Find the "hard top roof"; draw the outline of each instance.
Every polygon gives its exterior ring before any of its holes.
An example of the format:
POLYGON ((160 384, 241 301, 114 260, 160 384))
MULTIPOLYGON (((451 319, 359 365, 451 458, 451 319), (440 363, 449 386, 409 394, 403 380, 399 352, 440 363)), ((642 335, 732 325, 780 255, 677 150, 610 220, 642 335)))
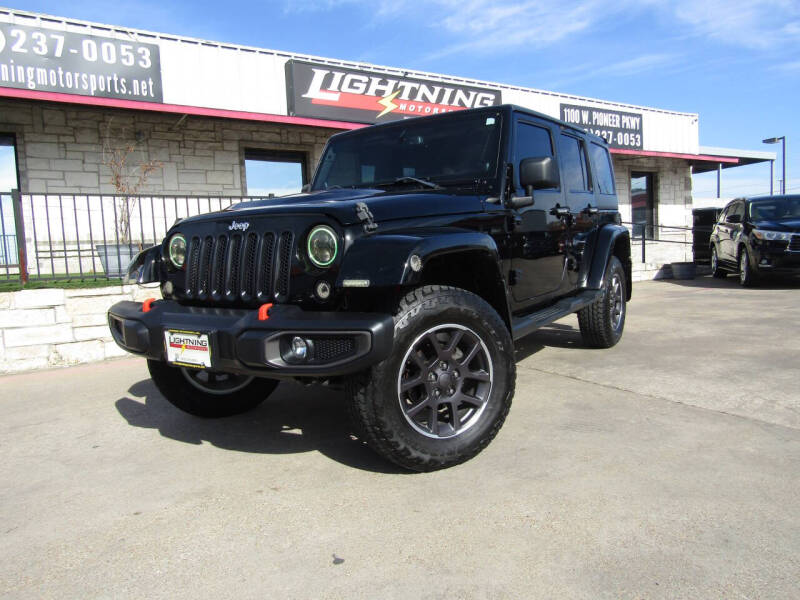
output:
POLYGON ((527 108, 512 104, 501 104, 487 107, 483 107, 415 117, 370 125, 364 128, 337 133, 333 137, 347 136, 355 134, 360 131, 371 130, 379 128, 400 126, 405 123, 416 122, 422 119, 440 119, 457 118, 466 114, 472 114, 482 112, 502 112, 508 114, 521 113, 557 124, 562 128, 584 136, 596 143, 607 146, 606 141, 601 137, 586 131, 575 125, 543 113, 527 108))

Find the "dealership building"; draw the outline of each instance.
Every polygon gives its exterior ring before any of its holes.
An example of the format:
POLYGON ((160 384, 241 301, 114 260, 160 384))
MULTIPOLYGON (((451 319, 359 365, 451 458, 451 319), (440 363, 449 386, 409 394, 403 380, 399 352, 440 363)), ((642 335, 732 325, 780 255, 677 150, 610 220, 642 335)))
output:
MULTIPOLYGON (((611 147, 623 220, 638 234, 665 241, 672 234, 663 226, 691 226, 692 173, 714 171, 775 159, 773 153, 720 149, 708 150, 699 145, 699 115, 445 75, 220 43, 0 8, 0 145, 13 146, 20 192, 39 196, 116 194, 120 188, 113 183, 114 149, 128 148, 134 160, 150 166, 146 177, 137 182, 137 193, 187 197, 260 195, 294 192, 310 179, 327 139, 336 132, 404 118, 507 103, 520 105, 583 127, 606 138, 611 147)), ((663 244, 662 263, 685 255, 685 246, 663 244)))

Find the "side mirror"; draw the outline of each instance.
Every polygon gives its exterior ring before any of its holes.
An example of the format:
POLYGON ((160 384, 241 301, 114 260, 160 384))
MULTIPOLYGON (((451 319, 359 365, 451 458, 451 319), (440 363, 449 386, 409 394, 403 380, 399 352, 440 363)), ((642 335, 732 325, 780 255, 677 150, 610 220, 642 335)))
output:
POLYGON ((560 185, 560 177, 557 163, 553 157, 524 158, 520 163, 519 170, 520 183, 525 190, 527 195, 532 196, 533 190, 538 189, 558 188, 560 185))
POLYGON ((732 214, 734 215, 729 215, 727 218, 727 222, 733 224, 741 223, 742 219, 741 220, 741 215, 737 214, 732 214))

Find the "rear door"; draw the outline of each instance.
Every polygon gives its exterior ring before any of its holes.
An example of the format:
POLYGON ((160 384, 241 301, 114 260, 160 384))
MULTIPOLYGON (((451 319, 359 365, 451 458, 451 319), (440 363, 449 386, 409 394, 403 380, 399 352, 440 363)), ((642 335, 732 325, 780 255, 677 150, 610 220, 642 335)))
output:
MULTIPOLYGON (((572 228, 563 232, 562 241, 566 248, 567 255, 575 256, 571 245, 576 234, 584 233, 595 226, 596 217, 587 215, 586 209, 590 206, 596 208, 598 204, 596 191, 598 186, 588 152, 586 140, 578 134, 567 130, 559 134, 559 150, 560 168, 565 199, 572 221, 572 228)), ((567 262, 565 273, 564 289, 578 286, 578 277, 577 258, 567 262)))
POLYGON ((568 132, 562 132, 559 136, 559 158, 562 181, 566 203, 572 214, 578 214, 589 205, 596 205, 594 194, 592 178, 585 143, 583 139, 568 132))

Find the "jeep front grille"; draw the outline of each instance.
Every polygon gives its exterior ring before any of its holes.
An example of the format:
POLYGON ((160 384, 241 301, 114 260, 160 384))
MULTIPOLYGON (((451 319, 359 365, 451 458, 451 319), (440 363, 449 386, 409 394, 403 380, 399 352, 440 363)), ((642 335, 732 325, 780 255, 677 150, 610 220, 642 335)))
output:
POLYGON ((800 252, 800 234, 792 235, 790 242, 788 246, 789 251, 796 252, 800 252))
POLYGON ((259 302, 268 302, 272 300, 283 300, 289 295, 291 262, 294 238, 292 231, 285 231, 278 234, 274 232, 259 233, 253 232, 191 238, 187 255, 185 299, 224 304, 259 302))

